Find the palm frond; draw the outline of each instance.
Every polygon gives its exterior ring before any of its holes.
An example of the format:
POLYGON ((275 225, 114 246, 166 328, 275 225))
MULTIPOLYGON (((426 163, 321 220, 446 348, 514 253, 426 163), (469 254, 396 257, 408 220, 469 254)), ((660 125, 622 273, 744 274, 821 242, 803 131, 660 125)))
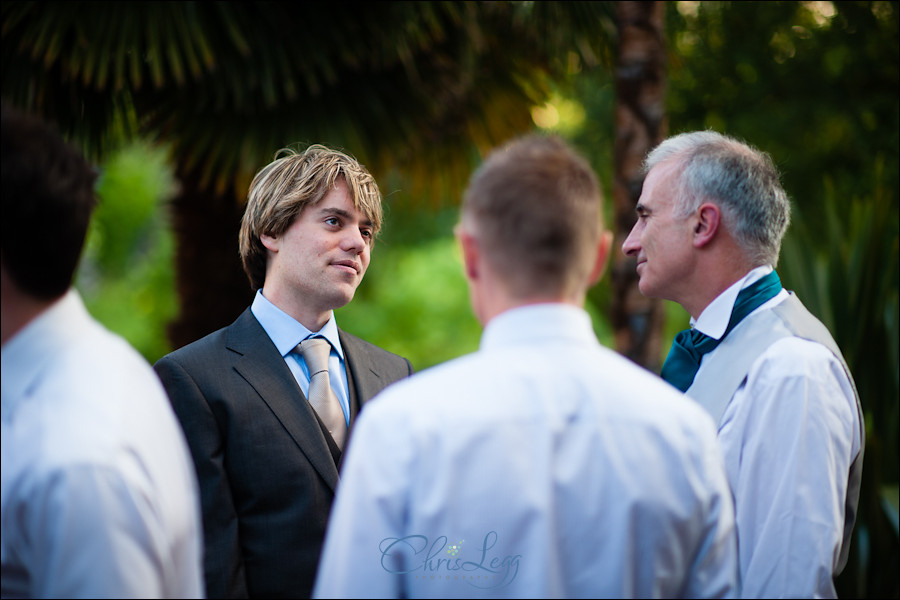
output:
POLYGON ((376 169, 408 170, 420 191, 429 188, 436 168, 465 173, 455 161, 469 162, 473 146, 482 151, 530 127, 529 104, 541 102, 549 92, 548 77, 571 67, 573 55, 589 68, 605 57, 611 3, 435 2, 338 3, 108 2, 5 2, 2 11, 3 92, 11 101, 56 121, 68 136, 79 139, 99 156, 120 136, 139 132, 128 125, 138 124, 140 133, 171 142, 180 168, 199 169, 203 183, 221 190, 247 179, 279 146, 304 140, 326 141, 349 148, 376 169))

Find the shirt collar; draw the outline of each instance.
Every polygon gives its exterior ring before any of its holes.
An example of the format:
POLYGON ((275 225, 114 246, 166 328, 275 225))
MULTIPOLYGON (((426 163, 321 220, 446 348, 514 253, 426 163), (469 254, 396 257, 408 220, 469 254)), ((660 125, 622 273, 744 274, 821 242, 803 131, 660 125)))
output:
POLYGON ((691 318, 690 322, 691 326, 706 335, 716 339, 721 339, 727 328, 734 305, 741 290, 755 282, 771 272, 773 268, 767 264, 753 269, 723 292, 705 308, 698 319, 691 318))
POLYGON ((259 289, 251 306, 251 311, 271 339, 282 356, 286 356, 293 351, 297 344, 312 335, 322 336, 329 341, 342 361, 344 358, 333 310, 327 322, 320 331, 316 332, 311 331, 275 305, 265 297, 259 289))
POLYGON ((591 318, 585 310, 576 306, 562 303, 543 303, 522 306, 508 310, 494 317, 485 327, 480 344, 480 349, 492 349, 505 346, 539 342, 543 340, 558 340, 562 339, 572 342, 598 343, 591 324, 591 318))
POLYGON ((0 365, 4 374, 0 383, 0 397, 2 401, 2 419, 8 419, 18 404, 31 394, 34 384, 38 382, 44 371, 69 346, 83 340, 92 326, 92 320, 75 288, 70 288, 67 293, 36 317, 6 342, 0 351, 0 365))

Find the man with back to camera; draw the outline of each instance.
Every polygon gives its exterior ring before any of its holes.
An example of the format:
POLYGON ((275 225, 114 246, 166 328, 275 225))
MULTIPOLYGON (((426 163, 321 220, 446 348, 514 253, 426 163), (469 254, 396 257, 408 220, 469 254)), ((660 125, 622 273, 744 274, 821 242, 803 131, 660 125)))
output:
POLYGON ((126 342, 93 319, 72 284, 96 201, 94 168, 51 127, 4 104, 2 108, 2 248, 0 256, 0 332, 2 363, 2 524, 0 528, 0 554, 3 598, 203 598, 202 537, 197 481, 185 440, 162 386, 147 361, 126 342))
POLYGON ((314 144, 302 152, 286 150, 256 175, 251 185, 238 243, 244 266, 256 294, 251 306, 232 324, 160 359, 155 365, 186 433, 200 480, 206 547, 205 573, 209 597, 309 597, 338 477, 344 445, 362 405, 386 386, 411 374, 410 362, 338 329, 332 310, 348 304, 364 276, 382 219, 381 194, 372 175, 350 155, 314 144))
POLYGON ((845 565, 858 502, 865 434, 859 399, 848 367, 827 329, 806 310, 794 294, 783 289, 775 268, 791 210, 774 164, 766 154, 727 136, 708 131, 682 134, 666 140, 649 154, 644 164, 647 174, 637 208, 638 220, 622 247, 625 253, 636 258, 641 293, 678 302, 691 316, 691 329, 677 335, 661 375, 706 408, 716 422, 735 503, 739 545, 740 571, 744 597, 836 597, 833 579, 845 565))
POLYGON ((590 165, 558 138, 537 136, 521 138, 493 152, 469 182, 457 231, 474 314, 485 327, 479 351, 424 371, 383 391, 360 417, 347 456, 316 582, 316 598, 516 597, 531 598, 730 597, 736 593, 737 555, 732 502, 712 421, 705 412, 655 376, 599 344, 583 306, 588 288, 600 278, 612 239, 602 228, 600 186, 590 165))

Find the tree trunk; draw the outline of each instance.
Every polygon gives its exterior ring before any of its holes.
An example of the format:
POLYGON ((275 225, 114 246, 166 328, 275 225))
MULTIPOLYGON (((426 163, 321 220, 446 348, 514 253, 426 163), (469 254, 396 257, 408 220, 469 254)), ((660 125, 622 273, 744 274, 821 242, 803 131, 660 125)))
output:
POLYGON ((659 372, 664 315, 662 301, 645 297, 639 292, 635 260, 621 252, 621 246, 635 222, 635 208, 643 183, 641 164, 647 153, 665 137, 667 125, 664 105, 665 91, 665 71, 664 2, 620 1, 615 4, 619 36, 618 53, 615 75, 616 88, 615 129, 615 177, 613 190, 615 213, 615 249, 611 272, 613 295, 611 309, 611 320, 615 335, 616 351, 654 372, 659 372))
POLYGON ((201 186, 196 174, 184 173, 179 169, 177 174, 182 189, 171 203, 173 227, 176 241, 175 257, 176 289, 179 301, 179 314, 169 326, 168 337, 173 348, 179 348, 231 323, 249 304, 253 297, 249 281, 243 270, 239 255, 238 235, 243 208, 232 188, 220 193, 206 186, 201 186))

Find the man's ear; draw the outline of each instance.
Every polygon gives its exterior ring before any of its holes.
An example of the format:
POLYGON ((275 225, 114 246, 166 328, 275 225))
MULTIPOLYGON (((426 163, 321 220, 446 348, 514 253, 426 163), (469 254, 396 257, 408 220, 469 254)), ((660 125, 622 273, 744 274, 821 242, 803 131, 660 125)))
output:
POLYGON ((477 280, 479 273, 479 264, 480 251, 477 240, 470 234, 460 227, 456 228, 456 236, 461 250, 464 270, 467 279, 472 280, 477 280))
POLYGON ((594 267, 591 272, 589 283, 592 286, 598 282, 602 277, 606 268, 613 239, 613 233, 607 230, 602 233, 601 238, 598 244, 594 267))
POLYGON ((267 234, 260 234, 260 240, 264 247, 270 251, 274 252, 278 252, 278 237, 267 234))
POLYGON ((715 238, 721 223, 721 209, 714 203, 708 202, 700 205, 697 212, 696 220, 694 224, 693 241, 693 245, 698 248, 703 247, 712 242, 715 238))

